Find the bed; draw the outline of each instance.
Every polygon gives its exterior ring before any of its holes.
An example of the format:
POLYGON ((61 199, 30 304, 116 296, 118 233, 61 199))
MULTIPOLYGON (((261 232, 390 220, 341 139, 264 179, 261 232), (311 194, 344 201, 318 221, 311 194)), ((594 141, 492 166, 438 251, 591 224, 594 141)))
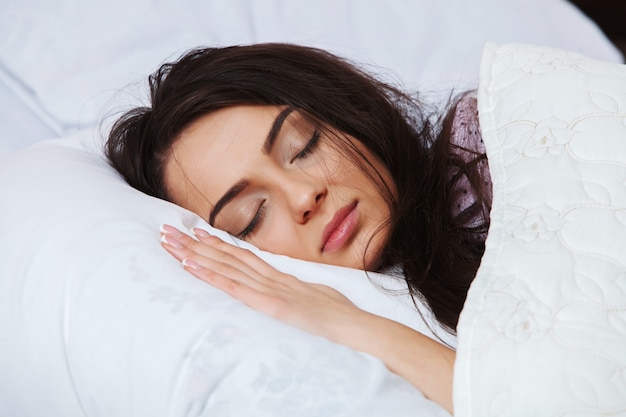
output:
POLYGON ((0 7, 0 117, 3 133, 0 144, 0 416, 382 416, 447 416, 447 412, 388 370, 379 360, 273 321, 189 276, 159 247, 159 226, 164 222, 186 229, 207 224, 186 210, 130 189, 105 162, 100 149, 110 120, 141 97, 144 77, 161 63, 194 46, 286 40, 319 46, 344 55, 386 78, 425 92, 434 101, 451 88, 478 88, 480 119, 492 172, 494 203, 486 253, 460 319, 458 338, 448 337, 419 305, 420 315, 395 278, 305 262, 252 250, 278 268, 308 281, 331 284, 364 309, 396 320, 457 347, 454 388, 455 416, 557 416, 626 415, 626 222, 626 72, 622 57, 596 26, 569 3, 558 0, 510 0, 368 2, 356 1, 135 1, 110 0, 106 2, 5 1, 0 7), (544 179, 556 166, 561 174, 551 181, 544 179))

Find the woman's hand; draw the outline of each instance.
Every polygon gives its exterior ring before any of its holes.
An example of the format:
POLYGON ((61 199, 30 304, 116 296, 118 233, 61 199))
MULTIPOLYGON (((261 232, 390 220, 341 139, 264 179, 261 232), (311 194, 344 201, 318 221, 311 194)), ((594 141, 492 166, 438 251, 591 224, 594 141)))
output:
POLYGON ((164 248, 183 264, 184 268, 196 277, 220 289, 254 309, 293 326, 379 358, 393 371, 421 390, 423 394, 452 412, 452 373, 455 356, 454 351, 404 325, 359 309, 340 293, 328 286, 300 281, 296 277, 280 272, 249 251, 227 243, 201 229, 193 229, 198 241, 170 226, 163 226, 161 239, 164 248))
POLYGON ((254 309, 306 331, 338 342, 338 334, 342 333, 356 315, 365 314, 339 292, 325 285, 304 282, 291 275, 281 273, 250 251, 225 242, 201 229, 193 229, 197 240, 171 226, 163 225, 162 230, 162 245, 171 254, 180 261, 185 269, 196 277, 223 291, 254 309))

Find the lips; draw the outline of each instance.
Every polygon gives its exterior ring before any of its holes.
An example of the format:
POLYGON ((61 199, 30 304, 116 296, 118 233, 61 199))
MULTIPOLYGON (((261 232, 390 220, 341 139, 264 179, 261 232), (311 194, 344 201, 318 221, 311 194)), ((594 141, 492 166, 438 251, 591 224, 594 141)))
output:
POLYGON ((332 252, 341 248, 350 239, 354 232, 358 223, 359 215, 357 208, 358 202, 356 201, 345 206, 336 212, 331 220, 324 229, 322 236, 322 252, 332 252))

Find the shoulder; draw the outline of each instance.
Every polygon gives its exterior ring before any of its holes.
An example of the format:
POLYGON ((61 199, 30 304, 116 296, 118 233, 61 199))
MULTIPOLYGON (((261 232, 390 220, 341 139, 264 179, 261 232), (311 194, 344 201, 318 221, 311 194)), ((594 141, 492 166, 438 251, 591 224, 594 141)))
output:
MULTIPOLYGON (((478 202, 488 203, 491 199, 491 179, 479 122, 476 96, 470 93, 462 97, 455 106, 451 127, 450 140, 450 154, 457 156, 457 162, 451 167, 450 178, 456 178, 453 190, 453 204, 452 211, 453 216, 457 216, 471 208, 478 202)), ((482 223, 488 209, 466 220, 466 226, 472 227, 482 223)))
POLYGON ((480 128, 478 115, 477 100, 474 93, 468 93, 461 98, 455 106, 451 129, 450 144, 457 149, 452 151, 466 159, 472 155, 465 155, 466 151, 472 154, 485 154, 485 149, 480 128))

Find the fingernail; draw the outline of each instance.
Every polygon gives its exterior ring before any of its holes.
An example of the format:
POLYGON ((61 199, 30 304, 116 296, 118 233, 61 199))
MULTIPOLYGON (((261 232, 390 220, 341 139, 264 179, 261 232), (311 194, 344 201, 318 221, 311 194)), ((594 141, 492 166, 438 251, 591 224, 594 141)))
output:
POLYGON ((179 237, 180 237, 184 234, 176 228, 172 226, 164 224, 162 224, 160 228, 161 233, 168 235, 179 237))
POLYGON ((177 240, 172 236, 168 235, 162 235, 160 239, 163 243, 170 246, 174 248, 181 249, 185 247, 177 240))
POLYGON ((198 228, 193 228, 192 231, 197 237, 206 238, 211 236, 208 232, 202 229, 198 228))
POLYGON ((189 268, 196 270, 198 270, 202 268, 199 264, 192 260, 186 258, 182 260, 182 265, 189 268))

